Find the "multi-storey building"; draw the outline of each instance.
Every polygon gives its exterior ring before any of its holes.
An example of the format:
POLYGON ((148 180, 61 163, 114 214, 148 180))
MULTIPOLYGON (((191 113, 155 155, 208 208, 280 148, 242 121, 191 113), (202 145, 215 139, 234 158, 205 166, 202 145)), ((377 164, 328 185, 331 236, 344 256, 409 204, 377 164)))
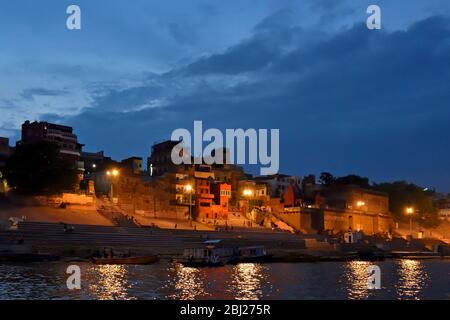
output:
POLYGON ((172 148, 181 142, 168 140, 163 142, 154 144, 152 147, 150 156, 147 160, 147 170, 149 175, 154 176, 161 176, 168 172, 175 172, 179 166, 173 163, 171 159, 172 148))
POLYGON ((83 145, 78 142, 77 137, 73 132, 73 127, 45 122, 31 122, 27 120, 22 125, 22 131, 21 140, 17 143, 22 144, 35 143, 43 141, 52 142, 57 144, 59 148, 62 157, 68 160, 79 161, 81 157, 81 153, 83 145))

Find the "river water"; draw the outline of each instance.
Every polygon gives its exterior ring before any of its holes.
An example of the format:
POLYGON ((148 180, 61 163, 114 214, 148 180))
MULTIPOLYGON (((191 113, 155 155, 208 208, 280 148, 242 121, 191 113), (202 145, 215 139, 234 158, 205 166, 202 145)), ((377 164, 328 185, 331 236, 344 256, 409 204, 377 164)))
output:
POLYGON ((79 263, 81 270, 81 290, 68 290, 66 284, 68 263, 41 263, 18 265, 0 265, 0 299, 450 299, 450 260, 438 260, 390 260, 375 263, 381 268, 381 290, 369 290, 367 284, 367 271, 371 263, 360 261, 347 262, 258 264, 248 263, 216 268, 188 268, 180 265, 162 261, 150 266, 102 266, 85 263, 79 263))

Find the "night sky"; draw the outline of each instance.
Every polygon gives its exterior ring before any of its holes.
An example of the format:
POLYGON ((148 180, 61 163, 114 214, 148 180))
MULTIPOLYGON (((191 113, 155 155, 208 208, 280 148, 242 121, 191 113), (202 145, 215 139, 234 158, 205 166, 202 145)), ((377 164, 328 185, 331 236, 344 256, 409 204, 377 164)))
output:
POLYGON ((328 171, 338 175, 353 173, 368 176, 373 182, 405 180, 450 193, 450 2, 445 0, 418 1, 256 0, 221 1, 217 0, 135 0, 131 1, 97 0, 52 1, 48 0, 1 1, 0 8, 0 136, 10 137, 14 143, 19 137, 21 123, 26 120, 45 120, 72 125, 86 151, 103 151, 118 160, 131 156, 147 157, 154 142, 170 138, 171 131, 177 128, 192 129, 194 120, 202 120, 205 128, 280 128, 280 172, 298 175, 328 171), (66 29, 66 7, 71 4, 80 5, 82 12, 82 30, 70 31, 66 29), (382 11, 382 30, 368 30, 365 24, 368 4, 378 4, 382 11))

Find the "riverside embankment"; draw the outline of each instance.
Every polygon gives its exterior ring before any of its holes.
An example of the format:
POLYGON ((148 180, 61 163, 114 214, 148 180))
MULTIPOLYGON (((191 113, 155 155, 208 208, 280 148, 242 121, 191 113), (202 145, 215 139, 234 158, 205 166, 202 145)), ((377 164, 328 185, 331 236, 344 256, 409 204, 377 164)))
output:
POLYGON ((85 259, 106 248, 112 248, 117 252, 137 254, 158 254, 164 259, 173 259, 181 255, 185 248, 201 246, 205 240, 214 239, 220 239, 230 246, 265 246, 271 258, 268 262, 304 262, 327 261, 345 261, 356 259, 400 258, 404 256, 413 256, 417 258, 439 258, 440 256, 431 252, 418 252, 412 249, 402 252, 375 255, 371 252, 367 253, 368 246, 343 248, 339 245, 332 245, 324 241, 318 236, 303 236, 277 231, 268 230, 264 231, 251 229, 227 231, 207 231, 173 230, 153 228, 101 226, 91 225, 73 225, 74 232, 65 232, 63 224, 25 221, 19 223, 17 230, 0 230, 0 251, 7 255, 15 252, 19 254, 32 253, 38 253, 70 259, 75 258, 85 259))

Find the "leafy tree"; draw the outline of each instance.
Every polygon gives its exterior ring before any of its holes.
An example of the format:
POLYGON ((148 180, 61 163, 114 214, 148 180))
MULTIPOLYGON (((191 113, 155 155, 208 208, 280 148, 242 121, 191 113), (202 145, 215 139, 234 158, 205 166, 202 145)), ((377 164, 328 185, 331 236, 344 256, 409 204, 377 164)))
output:
POLYGON ((439 225, 440 221, 438 217, 437 210, 433 203, 433 197, 435 192, 432 190, 426 190, 423 188, 414 184, 403 181, 398 181, 391 183, 383 183, 374 185, 374 189, 385 192, 389 195, 390 212, 399 220, 406 221, 410 218, 405 214, 406 207, 413 207, 415 210, 415 214, 413 214, 413 219, 425 227, 433 227, 439 225))
POLYGON ((331 173, 327 172, 322 172, 320 175, 319 182, 324 185, 333 185, 335 181, 335 179, 333 175, 331 173))
POLYGON ((371 188, 371 186, 368 178, 359 176, 357 175, 351 174, 346 176, 340 177, 335 179, 334 184, 337 185, 356 185, 363 188, 371 188))
POLYGON ((48 142, 40 142, 38 143, 21 145, 17 146, 15 152, 7 162, 6 171, 6 177, 9 184, 17 193, 31 195, 60 193, 58 192, 73 190, 78 182, 77 171, 74 164, 65 160, 60 157, 59 147, 56 144, 48 142))

